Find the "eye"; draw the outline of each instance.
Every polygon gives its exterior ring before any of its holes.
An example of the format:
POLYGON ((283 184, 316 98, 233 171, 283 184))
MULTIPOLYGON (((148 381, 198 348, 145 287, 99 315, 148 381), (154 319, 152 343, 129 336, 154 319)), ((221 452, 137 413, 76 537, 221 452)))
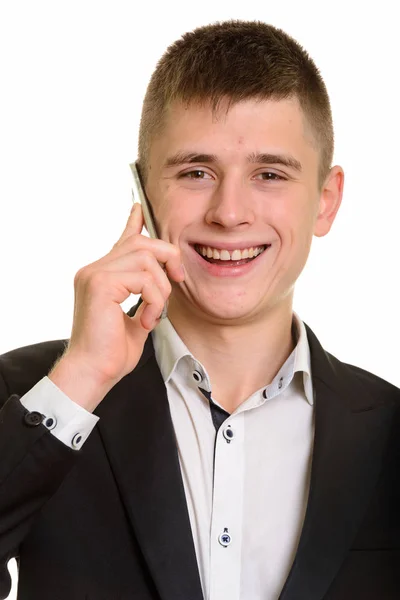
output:
POLYGON ((200 169, 197 169, 184 173, 180 175, 180 178, 185 178, 197 180, 199 180, 208 179, 212 177, 207 173, 204 171, 200 169))
POLYGON ((268 171, 269 172, 263 172, 256 175, 256 178, 258 178, 264 181, 278 181, 282 180, 282 181, 286 180, 286 178, 277 174, 277 173, 272 172, 268 171))

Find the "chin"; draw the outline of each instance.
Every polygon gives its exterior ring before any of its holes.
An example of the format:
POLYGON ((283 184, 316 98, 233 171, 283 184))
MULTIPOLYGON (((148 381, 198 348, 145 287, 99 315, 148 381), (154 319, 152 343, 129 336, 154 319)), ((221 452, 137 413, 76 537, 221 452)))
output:
POLYGON ((211 322, 226 323, 234 321, 242 322, 251 321, 265 313, 271 305, 274 306, 274 298, 275 294, 271 295, 268 291, 267 285, 264 287, 258 286, 257 291, 235 287, 229 291, 225 286, 212 290, 206 290, 200 286, 191 286, 184 291, 181 286, 176 286, 174 295, 175 305, 178 310, 180 309, 196 318, 204 319, 211 322))
POLYGON ((246 321, 255 317, 260 308, 253 305, 245 305, 242 303, 215 303, 211 306, 210 303, 204 304, 200 304, 198 301, 197 307, 202 313, 207 315, 211 320, 219 322, 246 321))

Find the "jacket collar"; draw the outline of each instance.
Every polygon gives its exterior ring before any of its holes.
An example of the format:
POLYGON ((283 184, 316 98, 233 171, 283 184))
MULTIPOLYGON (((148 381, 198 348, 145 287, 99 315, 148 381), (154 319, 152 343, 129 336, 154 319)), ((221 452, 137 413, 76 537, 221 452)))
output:
POLYGON ((389 395, 377 397, 370 392, 371 375, 342 363, 324 351, 313 332, 307 326, 307 333, 310 346, 315 399, 315 434, 308 505, 297 552, 291 571, 280 596, 280 600, 322 600, 340 568, 365 515, 372 492, 377 482, 387 439, 394 401, 389 395))

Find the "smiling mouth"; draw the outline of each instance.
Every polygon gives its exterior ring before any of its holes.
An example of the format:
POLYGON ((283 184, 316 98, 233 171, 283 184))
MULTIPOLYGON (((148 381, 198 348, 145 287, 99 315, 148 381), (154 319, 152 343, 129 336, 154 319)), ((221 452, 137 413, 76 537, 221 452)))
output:
POLYGON ((237 249, 230 251, 223 249, 212 248, 196 244, 195 243, 194 248, 201 257, 209 263, 227 266, 237 266, 248 263, 252 261, 270 247, 270 244, 246 248, 241 250, 237 249))

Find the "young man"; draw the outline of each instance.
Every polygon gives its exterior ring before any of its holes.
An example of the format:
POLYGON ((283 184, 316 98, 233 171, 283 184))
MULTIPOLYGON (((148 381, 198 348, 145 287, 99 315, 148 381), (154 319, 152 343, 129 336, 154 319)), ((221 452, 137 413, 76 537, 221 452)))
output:
POLYGON ((379 600, 400 597, 398 426, 399 390, 375 376, 339 361, 324 351, 312 331, 292 312, 293 288, 308 256, 312 237, 327 235, 340 205, 343 185, 343 169, 332 166, 333 136, 329 99, 319 72, 306 52, 283 32, 263 23, 228 22, 196 29, 171 46, 158 64, 144 102, 139 143, 139 166, 161 239, 153 240, 141 235, 143 220, 140 207, 133 209, 122 236, 107 255, 76 273, 73 329, 69 343, 54 341, 15 350, 1 357, 0 514, 1 598, 10 591, 6 563, 11 556, 19 556, 19 599, 35 599, 246 600, 379 600), (133 292, 144 300, 126 315, 119 305, 133 292), (168 301, 168 319, 158 319, 168 301))

